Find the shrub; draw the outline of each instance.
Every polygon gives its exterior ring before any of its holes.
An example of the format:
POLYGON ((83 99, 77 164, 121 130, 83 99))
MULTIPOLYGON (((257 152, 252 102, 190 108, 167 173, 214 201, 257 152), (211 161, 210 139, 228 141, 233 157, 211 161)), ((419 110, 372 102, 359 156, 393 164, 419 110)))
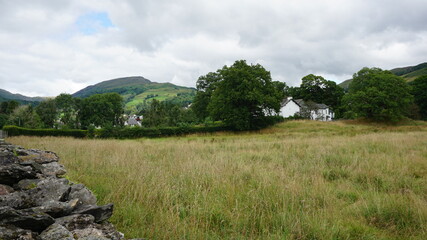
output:
POLYGON ((29 136, 38 136, 42 137, 43 136, 68 136, 72 137, 81 138, 86 137, 88 131, 84 130, 70 129, 31 129, 14 126, 8 125, 3 127, 3 130, 7 132, 9 137, 10 136, 18 136, 22 135, 29 136))

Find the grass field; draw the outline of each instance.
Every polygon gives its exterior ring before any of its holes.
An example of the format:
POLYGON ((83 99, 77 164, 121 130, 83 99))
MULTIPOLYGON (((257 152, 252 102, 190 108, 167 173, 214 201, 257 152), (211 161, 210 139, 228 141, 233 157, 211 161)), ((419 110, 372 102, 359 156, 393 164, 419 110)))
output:
POLYGON ((154 139, 124 140, 86 140, 67 138, 55 138, 17 137, 6 139, 10 142, 26 147, 44 149, 57 152, 68 171, 67 177, 73 181, 83 183, 95 192, 101 203, 115 202, 115 212, 112 221, 128 237, 142 237, 150 239, 418 239, 427 239, 427 124, 419 122, 400 126, 357 124, 349 122, 338 122, 290 121, 258 132, 237 134, 223 133, 154 139))

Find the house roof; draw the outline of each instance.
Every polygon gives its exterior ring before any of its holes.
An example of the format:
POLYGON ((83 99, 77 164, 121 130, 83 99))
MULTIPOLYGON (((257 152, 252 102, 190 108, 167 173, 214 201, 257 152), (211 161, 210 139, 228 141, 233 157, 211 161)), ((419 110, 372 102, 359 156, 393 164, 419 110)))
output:
MULTIPOLYGON (((298 105, 298 106, 303 108, 306 107, 307 107, 307 103, 302 99, 286 99, 282 104, 282 106, 284 106, 290 102, 291 101, 292 101, 298 105)), ((325 104, 322 103, 318 104, 320 103, 311 102, 317 107, 315 108, 321 109, 325 109, 329 108, 329 106, 325 104)))

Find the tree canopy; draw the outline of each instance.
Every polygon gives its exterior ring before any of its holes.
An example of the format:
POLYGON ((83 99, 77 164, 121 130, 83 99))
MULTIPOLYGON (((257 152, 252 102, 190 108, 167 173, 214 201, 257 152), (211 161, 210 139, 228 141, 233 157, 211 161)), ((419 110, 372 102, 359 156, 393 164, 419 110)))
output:
POLYGON ((417 77, 414 81, 410 82, 411 90, 411 92, 414 97, 414 101, 417 106, 418 106, 419 112, 421 119, 426 120, 427 120, 427 75, 417 77))
POLYGON ((259 64, 253 65, 249 65, 243 60, 238 60, 231 67, 225 66, 223 68, 200 77, 197 83, 197 93, 192 107, 199 117, 204 117, 208 116, 215 120, 220 120, 237 130, 241 130, 256 129, 262 127, 267 116, 272 115, 280 110, 282 100, 285 96, 285 83, 272 81, 270 72, 266 70, 259 64))
POLYGON ((346 116, 352 118, 357 118, 362 117, 377 121, 397 121, 403 118, 412 100, 409 87, 406 83, 404 79, 395 75, 389 71, 385 71, 379 68, 364 68, 353 75, 353 80, 349 87, 349 93, 342 98, 347 109, 346 116))
POLYGON ((82 100, 80 107, 79 116, 82 128, 86 128, 92 125, 101 127, 121 125, 121 117, 123 113, 123 98, 119 94, 115 93, 106 93, 102 94, 96 94, 86 98, 82 100))
POLYGON ((337 85, 334 81, 326 80, 322 76, 318 76, 313 74, 310 74, 302 78, 302 82, 299 88, 290 88, 290 94, 293 98, 298 99, 303 99, 306 101, 311 101, 325 104, 331 107, 335 112, 341 105, 341 101, 344 94, 344 89, 337 85))

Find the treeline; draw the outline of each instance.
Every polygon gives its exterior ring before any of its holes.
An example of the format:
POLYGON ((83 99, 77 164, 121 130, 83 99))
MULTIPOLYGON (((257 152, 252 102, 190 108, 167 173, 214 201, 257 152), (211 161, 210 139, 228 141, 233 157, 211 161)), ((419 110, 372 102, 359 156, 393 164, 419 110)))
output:
POLYGON ((123 100, 119 94, 115 93, 107 93, 103 94, 97 94, 83 99, 75 98, 68 94, 61 94, 55 98, 44 100, 38 106, 34 107, 30 105, 20 105, 15 101, 2 102, 0 111, 1 127, 5 125, 14 125, 19 127, 30 128, 77 129, 87 129, 92 126, 108 126, 106 125, 116 126, 122 124, 123 100))
MULTIPOLYGON (((142 128, 153 129, 166 129, 170 127, 182 130, 169 130, 175 134, 194 127, 207 127, 217 125, 233 130, 246 130, 259 129, 283 120, 279 115, 281 108, 286 97, 325 104, 332 108, 337 118, 351 119, 364 118, 376 121, 385 121, 396 122, 404 118, 422 119, 427 121, 427 76, 422 76, 409 83, 389 71, 385 71, 378 68, 364 68, 353 75, 353 79, 347 92, 334 82, 325 79, 321 76, 310 74, 304 77, 299 87, 289 87, 283 82, 273 81, 269 71, 259 64, 254 65, 248 64, 242 59, 229 66, 225 66, 218 70, 199 77, 197 84, 197 91, 191 104, 184 106, 174 101, 158 101, 154 99, 139 105, 135 114, 143 116, 141 123, 142 128)), ((16 101, 2 102, 0 109, 0 121, 1 127, 6 124, 27 128, 71 129, 81 129, 93 132, 95 128, 103 128, 106 133, 115 131, 118 137, 127 135, 138 136, 144 131, 155 132, 159 130, 120 130, 128 118, 124 114, 124 106, 122 97, 116 93, 95 94, 86 98, 75 98, 68 94, 62 94, 55 98, 43 101, 37 107, 27 106, 21 106, 16 101)), ((188 98, 189 94, 177 97, 188 98)))
POLYGON ((427 75, 421 76, 408 83, 401 77, 396 75, 389 71, 383 70, 379 68, 364 68, 354 74, 347 92, 334 82, 326 80, 322 77, 311 74, 303 78, 300 87, 289 87, 287 95, 289 96, 319 103, 324 103, 331 107, 336 114, 336 118, 341 119, 354 119, 363 118, 369 120, 380 122, 397 122, 405 118, 409 118, 417 120, 427 120, 427 75))

